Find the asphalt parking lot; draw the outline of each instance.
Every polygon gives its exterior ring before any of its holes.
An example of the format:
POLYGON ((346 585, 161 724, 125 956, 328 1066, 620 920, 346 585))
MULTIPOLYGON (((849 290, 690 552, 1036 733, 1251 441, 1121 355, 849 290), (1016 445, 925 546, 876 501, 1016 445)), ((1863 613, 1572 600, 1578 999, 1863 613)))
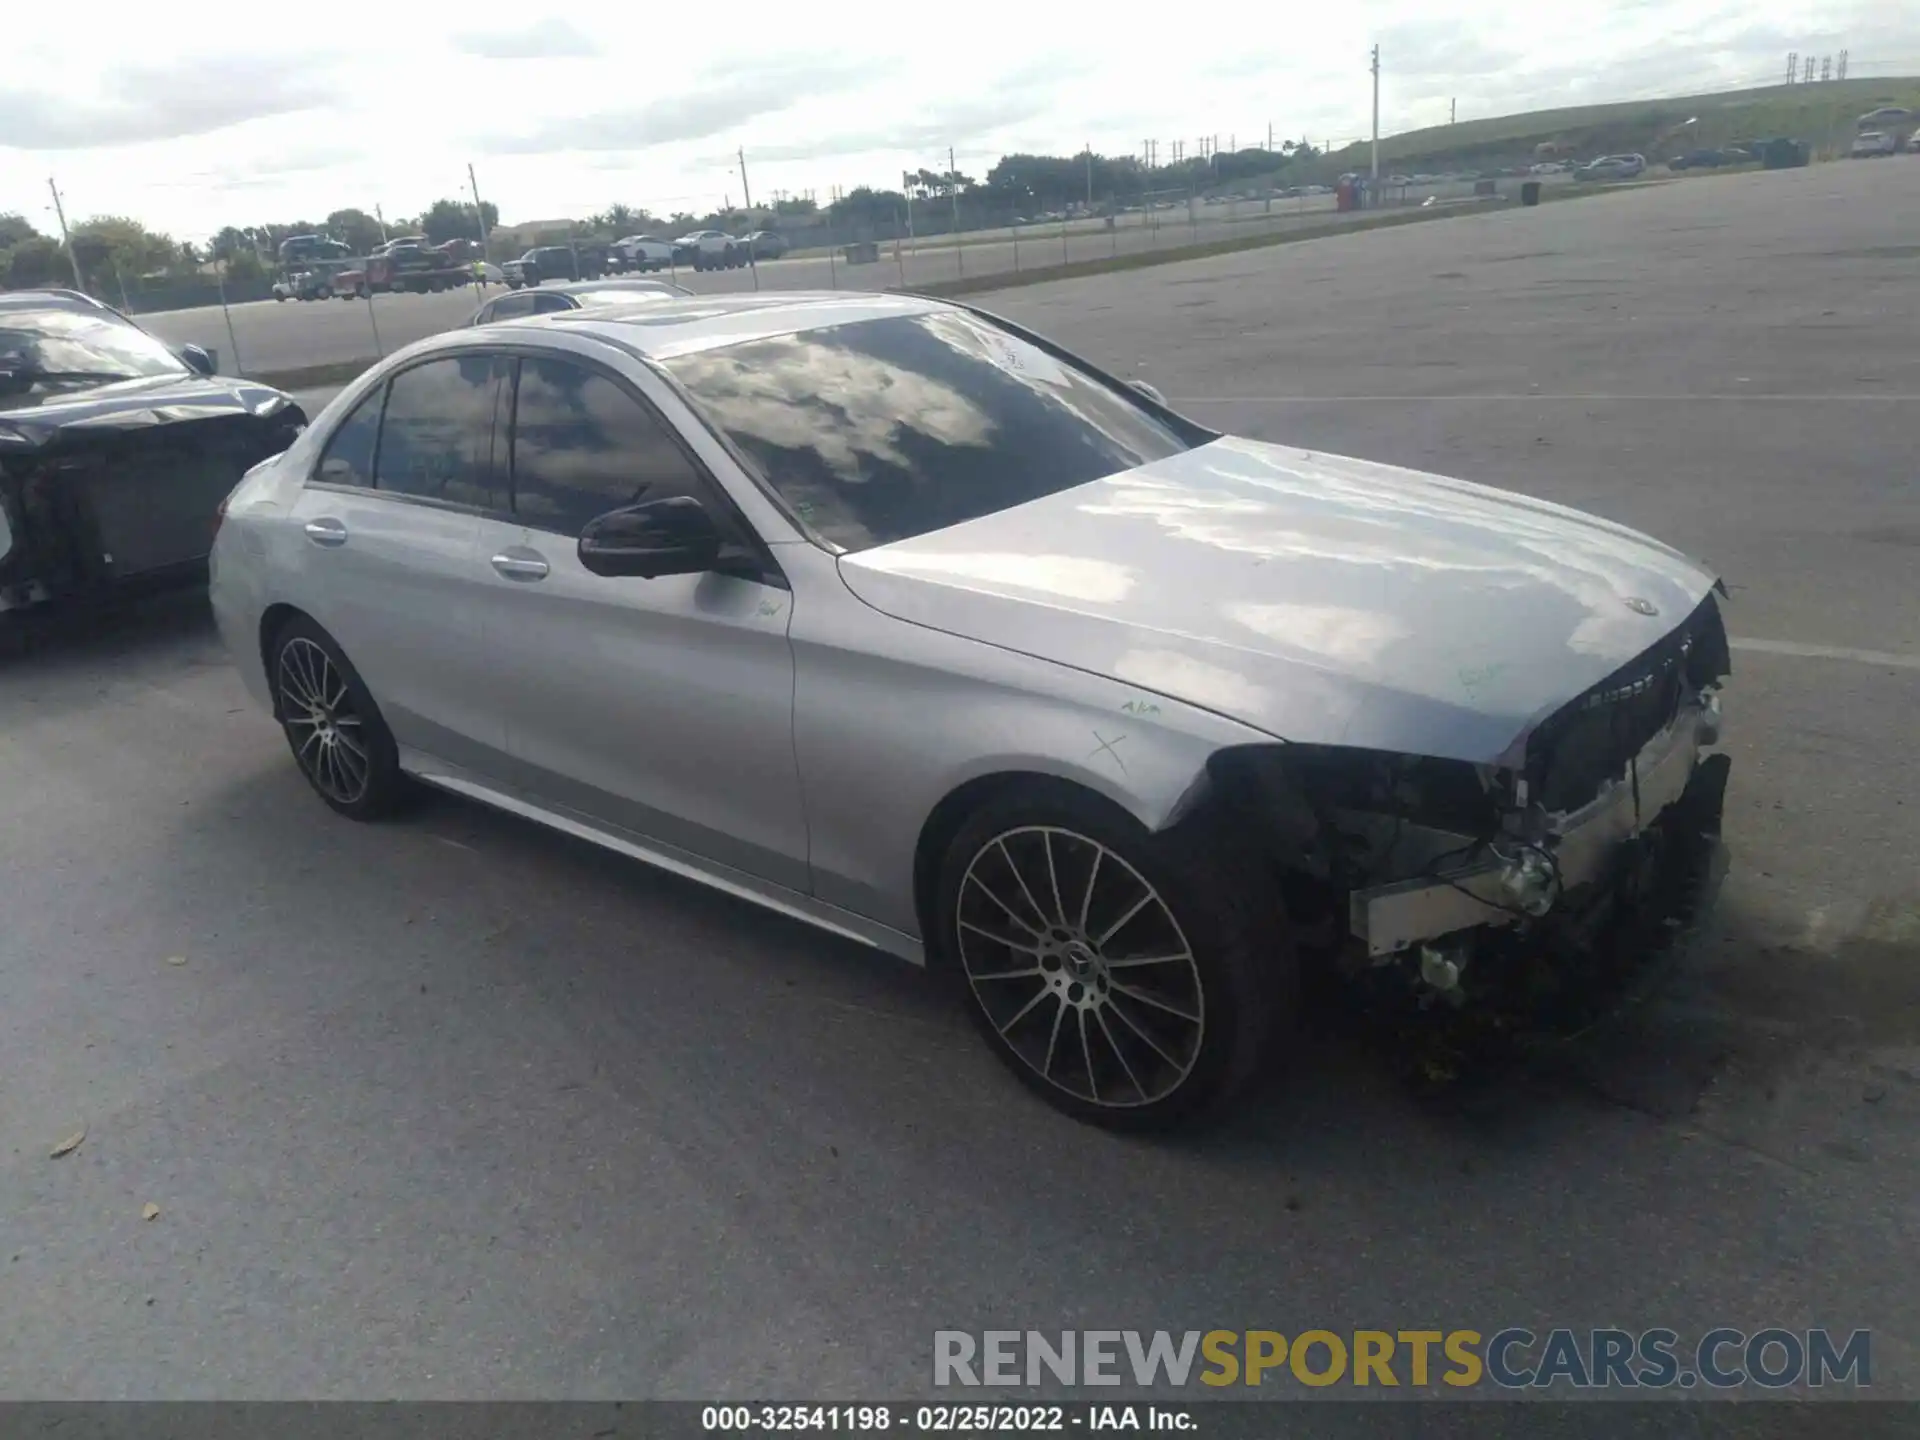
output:
MULTIPOLYGON (((928 238, 901 247, 883 246, 879 262, 853 266, 819 253, 764 262, 750 269, 698 272, 683 267, 659 274, 701 293, 772 289, 880 289, 1023 271, 1212 241, 1269 234, 1365 217, 1358 212, 1336 217, 1331 197, 1301 197, 1264 204, 1249 202, 1177 209, 1124 217, 1114 232, 1080 222, 965 234, 959 247, 928 238)), ((430 294, 381 295, 368 302, 251 302, 230 307, 230 317, 216 306, 143 316, 143 323, 172 343, 197 343, 219 352, 226 373, 266 374, 370 358, 468 320, 480 301, 473 289, 430 294)), ((1456 185, 1429 187, 1445 203, 1459 202, 1472 187, 1456 185)))
POLYGON ((1487 480, 1636 524, 1718 566, 1732 587, 1730 878, 1687 967, 1651 1007, 1539 1064, 1440 1101, 1415 1098, 1366 1039, 1318 1015, 1257 1105, 1221 1132, 1177 1143, 1120 1139, 1072 1124, 1025 1096, 920 974, 666 877, 449 798, 390 826, 351 826, 314 801, 228 666, 198 600, 164 603, 49 644, 0 670, 0 1056, 0 1310, 0 1397, 876 1397, 926 1394, 934 1329, 1672 1326, 1871 1328, 1876 1394, 1920 1397, 1920 1294, 1912 1283, 1920 1205, 1920 647, 1915 415, 1920 403, 1920 187, 1891 165, 1745 175, 983 296, 1222 428, 1487 480))

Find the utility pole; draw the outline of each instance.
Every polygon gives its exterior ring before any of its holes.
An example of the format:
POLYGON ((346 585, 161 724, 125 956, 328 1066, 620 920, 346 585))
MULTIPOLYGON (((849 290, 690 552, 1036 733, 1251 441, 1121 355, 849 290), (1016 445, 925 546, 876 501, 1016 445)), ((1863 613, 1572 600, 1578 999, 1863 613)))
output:
POLYGON ((1086 167, 1086 183, 1087 207, 1090 211, 1093 206, 1093 191, 1094 187, 1093 174, 1093 153, 1090 142, 1085 145, 1086 167))
POLYGON ((961 246, 960 233, 961 233, 957 163, 951 146, 949 152, 949 168, 947 178, 952 210, 952 228, 958 272, 964 277, 964 256, 961 246))
POLYGON ((376 202, 376 219, 381 231, 383 245, 387 242, 389 237, 381 206, 376 202))
POLYGON ((1457 122, 1457 98, 1450 100, 1449 125, 1451 126, 1457 122))
POLYGON ((744 203, 747 210, 751 211, 753 206, 743 147, 738 150, 739 167, 743 186, 744 203))
POLYGON ((1379 176, 1379 96, 1380 52, 1378 44, 1373 47, 1371 59, 1372 89, 1372 143, 1370 172, 1372 180, 1377 181, 1379 176))
POLYGON ((65 218, 62 198, 54 178, 50 177, 48 182, 53 201, 53 207, 61 230, 63 244, 66 250, 73 273, 76 288, 84 292, 86 288, 84 278, 72 242, 65 218))
POLYGON ((473 165, 469 163, 468 168, 470 188, 476 206, 476 218, 483 255, 483 262, 490 264, 490 243, 489 228, 485 220, 484 210, 477 187, 477 182, 473 165))
POLYGON ((1274 148, 1273 125, 1270 122, 1267 128, 1267 139, 1266 148, 1270 153, 1274 148))
POLYGON ((1787 58, 1787 69, 1786 82, 1789 86, 1795 83, 1798 75, 1798 52, 1790 52, 1787 58))
POLYGON ((1847 76, 1848 62, 1848 51, 1844 49, 1839 52, 1836 79, 1845 80, 1847 76))

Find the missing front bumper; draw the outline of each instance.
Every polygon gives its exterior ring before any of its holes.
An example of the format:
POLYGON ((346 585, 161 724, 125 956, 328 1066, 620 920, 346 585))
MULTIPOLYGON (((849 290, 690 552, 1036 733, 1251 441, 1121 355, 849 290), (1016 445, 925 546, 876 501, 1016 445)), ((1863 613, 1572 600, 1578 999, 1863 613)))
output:
POLYGON ((1467 863, 1429 875, 1353 891, 1349 898, 1349 931, 1371 959, 1378 960, 1460 932, 1530 925, 1537 917, 1515 899, 1509 883, 1510 865, 1527 851, 1551 852, 1558 912, 1568 897, 1612 892, 1630 872, 1632 885, 1643 888, 1658 881, 1647 852, 1657 838, 1674 828, 1707 824, 1717 836, 1728 765, 1726 757, 1701 755, 1717 729, 1717 718, 1701 707, 1691 707, 1636 757, 1626 776, 1576 813, 1560 817, 1542 846, 1528 845, 1497 858, 1483 850, 1467 863))

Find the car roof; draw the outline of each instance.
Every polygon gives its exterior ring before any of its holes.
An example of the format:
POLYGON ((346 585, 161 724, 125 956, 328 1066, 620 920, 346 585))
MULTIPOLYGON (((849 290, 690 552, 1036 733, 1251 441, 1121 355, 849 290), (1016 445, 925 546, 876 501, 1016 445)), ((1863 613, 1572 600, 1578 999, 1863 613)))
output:
POLYGON ((0 292, 0 310, 21 310, 25 309, 82 311, 123 324, 147 334, 138 321, 114 307, 85 293, 65 288, 51 288, 0 292))
POLYGON ((674 293, 670 281, 632 278, 605 278, 607 279, 577 281, 539 287, 534 293, 550 293, 573 294, 626 290, 643 293, 674 293))
POLYGON ((0 304, 46 308, 52 307, 81 308, 119 316, 120 312, 100 300, 77 290, 58 287, 43 288, 0 292, 0 304))
POLYGON ((499 322, 502 329, 561 325, 591 333, 659 360, 758 339, 883 318, 955 311, 954 307, 932 298, 914 295, 829 291, 684 296, 626 306, 609 305, 499 322))

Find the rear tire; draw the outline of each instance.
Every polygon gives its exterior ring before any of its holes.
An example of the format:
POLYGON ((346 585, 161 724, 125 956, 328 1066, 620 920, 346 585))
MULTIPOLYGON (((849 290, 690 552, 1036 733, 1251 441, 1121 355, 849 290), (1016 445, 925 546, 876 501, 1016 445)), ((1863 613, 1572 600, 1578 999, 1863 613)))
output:
POLYGON ((1063 1112, 1092 1123, 1127 1131, 1164 1129, 1220 1115, 1256 1076, 1275 1041, 1291 1029, 1298 980, 1292 944, 1279 904, 1239 849, 1205 833, 1151 833, 1111 802, 1064 782, 1037 780, 991 798, 962 824, 940 864, 930 950, 960 981, 971 1015, 988 1043, 1021 1081, 1063 1112))
POLYGON ((277 632, 267 650, 268 679, 273 693, 275 718, 280 721, 298 768, 327 806, 350 819, 370 821, 394 812, 412 794, 412 786, 399 767, 396 743, 367 687, 332 637, 308 617, 296 616, 277 632))

